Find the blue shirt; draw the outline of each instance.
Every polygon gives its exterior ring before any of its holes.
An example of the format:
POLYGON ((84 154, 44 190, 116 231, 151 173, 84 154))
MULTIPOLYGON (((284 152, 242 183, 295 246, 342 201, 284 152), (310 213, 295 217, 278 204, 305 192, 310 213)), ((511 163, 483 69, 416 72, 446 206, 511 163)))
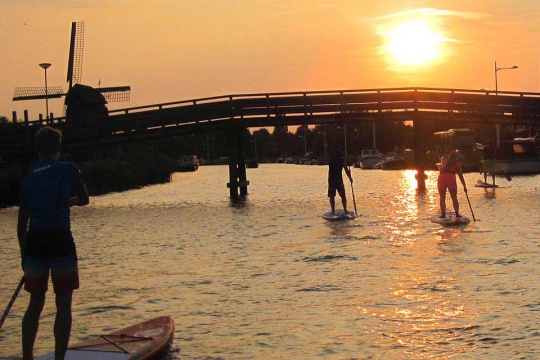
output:
POLYGON ((23 182, 23 199, 30 211, 29 229, 33 230, 39 229, 70 228, 70 201, 73 185, 80 186, 84 185, 79 169, 75 164, 53 160, 45 160, 36 164, 25 178, 23 182))

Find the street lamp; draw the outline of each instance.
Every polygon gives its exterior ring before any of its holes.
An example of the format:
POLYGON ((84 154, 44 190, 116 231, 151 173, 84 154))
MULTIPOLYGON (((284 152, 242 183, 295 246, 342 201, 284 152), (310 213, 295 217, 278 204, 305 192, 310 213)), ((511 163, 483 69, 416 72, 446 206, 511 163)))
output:
POLYGON ((498 89, 498 82, 497 75, 498 71, 502 70, 513 69, 518 69, 518 66, 516 65, 511 66, 513 67, 497 67, 497 62, 495 61, 494 69, 495 79, 495 90, 497 95, 498 89))
POLYGON ((38 65, 44 69, 45 77, 45 91, 46 109, 46 119, 49 119, 48 99, 48 95, 47 76, 47 69, 53 64, 47 63, 41 63, 38 65))
MULTIPOLYGON (((504 70, 507 70, 518 69, 518 65, 514 65, 510 67, 497 67, 497 62, 495 61, 494 65, 495 85, 495 91, 497 96, 498 94, 498 75, 497 77, 498 71, 504 70)), ((498 147, 500 144, 500 125, 496 123, 496 143, 498 147)))

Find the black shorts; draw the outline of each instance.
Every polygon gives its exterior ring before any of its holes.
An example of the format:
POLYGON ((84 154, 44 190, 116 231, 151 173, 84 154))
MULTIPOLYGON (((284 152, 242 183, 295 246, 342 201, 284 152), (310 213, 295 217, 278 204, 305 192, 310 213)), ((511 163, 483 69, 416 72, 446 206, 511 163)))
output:
POLYGON ((30 230, 27 234, 24 249, 24 254, 35 258, 50 257, 61 257, 73 255, 77 256, 74 240, 70 229, 42 229, 38 230, 30 230))
POLYGON ((341 198, 345 198, 345 190, 343 182, 337 182, 333 183, 329 183, 328 188, 328 197, 334 197, 336 196, 336 192, 339 194, 341 198))

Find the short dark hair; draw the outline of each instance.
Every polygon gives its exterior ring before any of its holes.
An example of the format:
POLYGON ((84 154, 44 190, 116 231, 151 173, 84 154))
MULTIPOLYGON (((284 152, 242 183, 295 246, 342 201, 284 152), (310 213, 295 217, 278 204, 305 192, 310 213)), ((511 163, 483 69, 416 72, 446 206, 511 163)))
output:
POLYGON ((36 146, 37 152, 40 153, 49 154, 56 153, 61 151, 62 135, 61 131, 53 128, 49 126, 45 126, 38 130, 36 134, 37 141, 36 146))

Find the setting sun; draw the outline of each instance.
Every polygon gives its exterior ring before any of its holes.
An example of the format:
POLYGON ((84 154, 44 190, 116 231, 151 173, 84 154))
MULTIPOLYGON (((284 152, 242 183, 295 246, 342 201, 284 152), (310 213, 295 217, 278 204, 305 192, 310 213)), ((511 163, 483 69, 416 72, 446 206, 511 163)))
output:
POLYGON ((388 59, 393 63, 409 66, 425 65, 441 56, 441 43, 445 41, 445 38, 424 21, 418 20, 411 20, 404 23, 397 25, 391 29, 382 33, 387 38, 387 42, 384 47, 384 52, 392 58, 388 59))

